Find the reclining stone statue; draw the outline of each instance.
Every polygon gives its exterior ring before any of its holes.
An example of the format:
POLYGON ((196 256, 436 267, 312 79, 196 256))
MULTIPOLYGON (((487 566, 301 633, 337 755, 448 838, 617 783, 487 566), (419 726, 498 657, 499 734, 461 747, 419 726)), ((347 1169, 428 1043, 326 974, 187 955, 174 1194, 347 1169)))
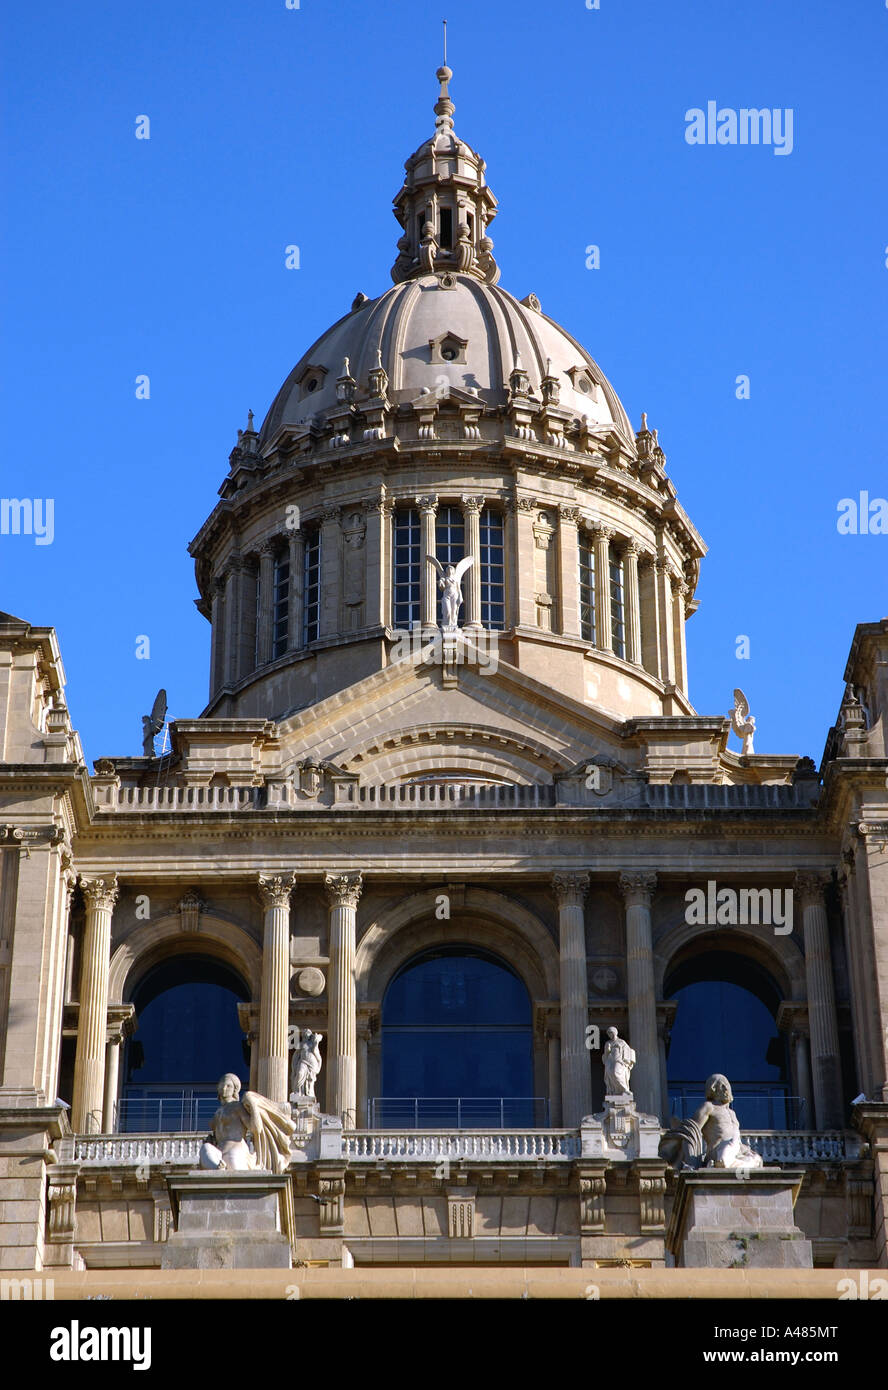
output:
POLYGON ((710 1168, 746 1170, 763 1167, 763 1161, 760 1155, 742 1142, 739 1121, 731 1105, 733 1098, 730 1084, 725 1076, 714 1073, 706 1082, 706 1100, 691 1119, 680 1120, 673 1116, 670 1128, 660 1140, 659 1154, 670 1162, 676 1170, 710 1168))
POLYGON ((200 1149, 200 1168, 235 1171, 263 1171, 279 1174, 285 1172, 290 1162, 291 1138, 296 1128, 288 1106, 276 1103, 249 1090, 240 1098, 241 1082, 235 1074, 227 1073, 220 1080, 216 1089, 220 1104, 211 1121, 209 1134, 200 1149), (252 1141, 252 1150, 247 1142, 248 1134, 252 1141))

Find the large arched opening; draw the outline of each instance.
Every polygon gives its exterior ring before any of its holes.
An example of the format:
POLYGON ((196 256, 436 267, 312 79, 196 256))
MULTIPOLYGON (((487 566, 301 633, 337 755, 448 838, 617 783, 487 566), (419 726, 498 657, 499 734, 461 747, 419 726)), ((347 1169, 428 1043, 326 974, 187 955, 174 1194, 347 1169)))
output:
POLYGON ((544 1101, 534 1098, 534 1046, 531 998, 523 981, 502 956, 459 942, 429 948, 410 958, 390 980, 381 1008, 381 1094, 370 1101, 370 1125, 399 1128, 454 1127, 458 1128, 530 1126, 547 1123, 544 1101))
POLYGON ((246 983, 230 965, 214 957, 188 952, 161 959, 141 974, 129 993, 138 1021, 137 1032, 127 1040, 123 1061, 122 1089, 118 1107, 118 1129, 123 1132, 195 1131, 206 1127, 217 1105, 216 1086, 220 1075, 231 1070, 246 1084, 249 1079, 249 1055, 238 1017, 238 1004, 251 998, 246 983))

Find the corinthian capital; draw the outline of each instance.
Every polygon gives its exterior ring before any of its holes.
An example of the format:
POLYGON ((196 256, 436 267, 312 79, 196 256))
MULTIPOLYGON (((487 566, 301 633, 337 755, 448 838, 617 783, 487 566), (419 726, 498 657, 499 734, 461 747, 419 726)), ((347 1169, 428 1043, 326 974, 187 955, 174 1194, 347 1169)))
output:
POLYGON ((634 905, 640 902, 649 904, 657 883, 657 876, 655 872, 634 871, 621 873, 619 877, 619 886, 627 905, 634 905))
POLYGON ((559 907, 573 905, 582 904, 589 887, 590 878, 588 873, 578 872, 560 872, 553 874, 552 881, 559 907))
POLYGON ((825 875, 817 872, 801 872, 796 875, 794 886, 803 907, 807 905, 822 905, 824 888, 827 880, 825 875))
POLYGON ((436 495, 418 495, 414 499, 417 507, 421 512, 435 514, 438 506, 438 500, 436 495))
POLYGON ((331 906, 341 906, 356 908, 362 889, 362 876, 360 872, 347 872, 338 874, 326 874, 324 879, 329 901, 331 906))
POLYGON ((88 911, 104 910, 112 911, 118 897, 118 883, 116 874, 112 873, 101 877, 91 878, 81 878, 80 883, 88 911))
POLYGON ((290 897, 296 876, 292 873, 288 875, 265 876, 260 874, 258 880, 258 888, 264 909, 289 907, 290 897))

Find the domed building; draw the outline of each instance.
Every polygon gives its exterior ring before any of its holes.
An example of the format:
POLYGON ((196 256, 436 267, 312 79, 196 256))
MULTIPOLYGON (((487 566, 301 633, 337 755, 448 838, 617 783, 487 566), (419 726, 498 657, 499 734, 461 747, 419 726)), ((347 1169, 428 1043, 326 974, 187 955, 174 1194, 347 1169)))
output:
MULTIPOLYGON (((885 1265, 888 1218, 888 829, 888 618, 856 628, 840 710, 818 770, 810 759, 757 753, 738 691, 742 751, 729 749, 730 719, 696 713, 690 699, 685 638, 706 546, 676 497, 656 431, 631 419, 597 362, 539 303, 503 290, 490 231, 497 209, 482 158, 455 134, 448 67, 440 68, 434 134, 406 161, 392 286, 373 299, 362 293, 296 363, 259 428, 240 430, 216 506, 192 542, 200 610, 210 625, 209 701, 201 715, 147 731, 143 756, 102 756, 90 776, 67 707, 55 631, 0 613, 0 763, 5 805, 0 844, 0 1267, 23 1271, 168 1269, 183 1259, 184 1213, 222 1074, 293 1118, 292 1142, 278 1177, 288 1265, 645 1268, 691 1264, 692 1181, 669 1150, 723 1072, 730 1081, 746 1151, 759 1156, 800 1266, 885 1265)), ((776 1243, 759 1262, 787 1264, 776 1243)))

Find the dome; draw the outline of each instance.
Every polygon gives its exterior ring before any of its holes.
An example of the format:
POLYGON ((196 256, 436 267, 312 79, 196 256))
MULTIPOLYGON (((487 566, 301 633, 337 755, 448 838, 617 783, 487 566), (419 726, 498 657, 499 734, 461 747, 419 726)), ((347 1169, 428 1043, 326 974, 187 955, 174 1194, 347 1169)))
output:
POLYGON ((559 405, 578 418, 587 417, 591 428, 616 428, 629 442, 635 437, 614 389, 589 354, 565 330, 543 313, 533 294, 520 302, 499 286, 487 284, 470 275, 446 270, 419 276, 396 285, 374 300, 362 300, 314 343, 291 372, 268 412, 260 437, 262 444, 273 440, 282 428, 319 424, 327 412, 338 408, 337 381, 344 369, 357 383, 357 395, 366 394, 371 369, 382 366, 388 378, 388 395, 395 404, 406 403, 423 394, 461 391, 475 395, 485 407, 505 407, 510 394, 509 379, 517 363, 528 374, 530 398, 543 399, 545 379, 554 380, 559 405))

